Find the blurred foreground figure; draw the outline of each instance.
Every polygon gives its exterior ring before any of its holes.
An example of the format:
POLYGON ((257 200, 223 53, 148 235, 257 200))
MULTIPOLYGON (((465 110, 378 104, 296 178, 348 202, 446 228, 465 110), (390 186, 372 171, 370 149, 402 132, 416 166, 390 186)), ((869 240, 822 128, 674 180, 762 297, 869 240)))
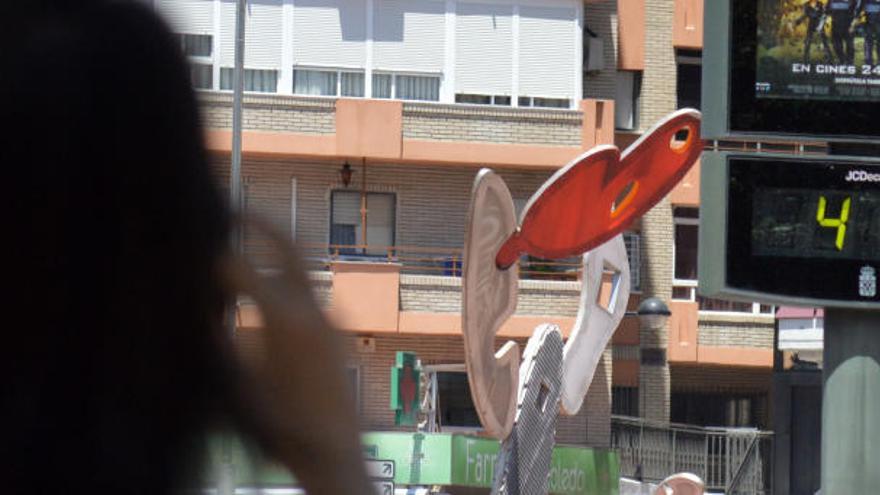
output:
POLYGON ((228 256, 230 216, 209 176, 194 96, 188 84, 188 69, 172 36, 150 11, 132 2, 85 1, 11 2, 0 4, 0 19, 5 20, 0 42, 0 113, 6 126, 0 148, 4 177, 5 248, 6 314, 10 314, 0 358, 3 375, 0 478, 6 493, 141 493, 155 495, 202 488, 206 437, 224 427, 254 441, 266 455, 290 467, 308 493, 370 493, 363 470, 354 407, 347 393, 338 341, 312 300, 303 272, 294 259, 287 258, 283 272, 270 286, 242 261, 228 256), (224 307, 239 293, 248 293, 260 306, 266 323, 264 360, 246 367, 238 362, 223 322, 224 307))

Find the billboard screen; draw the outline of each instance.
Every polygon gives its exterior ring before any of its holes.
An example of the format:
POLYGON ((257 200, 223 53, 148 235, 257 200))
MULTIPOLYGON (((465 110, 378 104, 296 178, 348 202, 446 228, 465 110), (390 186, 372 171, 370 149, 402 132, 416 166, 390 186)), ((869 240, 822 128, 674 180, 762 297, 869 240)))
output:
POLYGON ((756 15, 757 38, 755 94, 757 98, 774 98, 843 101, 880 101, 880 6, 880 0, 759 0, 756 15))

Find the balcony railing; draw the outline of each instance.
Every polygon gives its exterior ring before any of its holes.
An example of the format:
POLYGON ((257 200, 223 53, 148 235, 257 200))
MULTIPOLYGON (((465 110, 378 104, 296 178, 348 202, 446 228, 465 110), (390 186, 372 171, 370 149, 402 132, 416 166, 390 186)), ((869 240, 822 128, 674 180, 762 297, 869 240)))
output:
POLYGON ((669 475, 680 472, 691 472, 703 479, 709 491, 721 490, 728 494, 768 495, 772 493, 772 432, 743 428, 709 428, 690 425, 660 423, 632 417, 612 416, 612 447, 618 449, 620 456, 620 471, 622 476, 652 482, 659 482, 669 475))
POLYGON ((734 301, 723 299, 704 297, 697 294, 697 280, 675 279, 673 285, 672 299, 675 300, 696 302, 700 312, 732 313, 762 315, 773 315, 775 308, 771 305, 763 304, 756 302, 746 302, 734 301))
MULTIPOLYGON (((333 261, 360 261, 391 262, 400 264, 402 273, 430 275, 441 275, 458 277, 462 276, 462 248, 403 246, 351 245, 332 244, 299 243, 298 248, 306 260, 307 268, 314 270, 328 270, 333 261)), ((542 260, 523 256, 520 260, 520 279, 536 279, 574 281, 578 279, 582 270, 582 263, 562 260, 558 261, 542 260)))

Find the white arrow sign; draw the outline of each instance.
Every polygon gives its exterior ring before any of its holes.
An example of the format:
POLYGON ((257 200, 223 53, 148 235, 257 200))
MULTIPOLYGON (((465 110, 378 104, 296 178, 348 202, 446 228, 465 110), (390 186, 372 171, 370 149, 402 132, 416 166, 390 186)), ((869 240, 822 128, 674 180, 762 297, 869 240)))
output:
POLYGON ((394 483, 390 481, 374 481, 373 483, 375 491, 378 495, 394 495, 394 483))
POLYGON ((393 460, 379 460, 369 459, 365 461, 367 474, 369 478, 377 480, 393 480, 395 473, 395 464, 393 460))

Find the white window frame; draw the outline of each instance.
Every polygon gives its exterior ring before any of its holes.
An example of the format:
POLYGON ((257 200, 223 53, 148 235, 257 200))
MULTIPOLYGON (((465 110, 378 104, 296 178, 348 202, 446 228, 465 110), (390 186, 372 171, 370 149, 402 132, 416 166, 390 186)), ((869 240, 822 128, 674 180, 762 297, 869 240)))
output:
MULTIPOLYGON (((698 285, 698 279, 679 279, 675 278, 676 245, 674 239, 675 229, 673 233, 672 265, 673 269, 673 295, 676 288, 686 288, 688 296, 685 298, 671 298, 674 300, 698 303, 697 291, 698 285)), ((698 309, 698 313, 708 315, 742 316, 745 315, 763 315, 772 316, 775 312, 775 307, 770 305, 770 312, 764 313, 760 310, 762 304, 759 302, 751 302, 751 311, 719 311, 698 309)), ((699 228, 700 222, 700 218, 694 218, 673 216, 674 224, 674 229, 679 225, 693 225, 699 228)))
MULTIPOLYGON (((211 91, 219 88, 219 70, 215 70, 214 60, 216 59, 217 37, 214 33, 182 33, 174 32, 174 35, 182 37, 187 35, 196 36, 211 36, 211 56, 192 56, 186 55, 186 57, 188 64, 208 65, 211 69, 212 79, 210 88, 200 88, 192 87, 196 91, 211 91)), ((182 52, 182 46, 180 48, 182 52)))
MULTIPOLYGON (((281 93, 280 88, 282 73, 281 69, 277 68, 245 67, 243 67, 242 76, 244 79, 244 71, 272 71, 276 72, 276 86, 275 91, 271 92, 259 91, 253 91, 243 88, 243 93, 258 95, 268 95, 279 94, 281 93)), ((214 86, 218 89, 216 90, 226 93, 232 93, 235 89, 221 89, 221 84, 223 69, 233 71, 233 79, 234 77, 234 67, 228 67, 220 66, 218 72, 219 78, 214 86)))
POLYGON ((442 103, 443 95, 443 74, 438 72, 420 72, 393 70, 374 69, 371 72, 372 75, 390 75, 392 79, 391 82, 391 95, 389 98, 373 96, 373 89, 371 86, 371 94, 366 97, 370 98, 385 100, 394 100, 407 101, 421 103, 429 103, 433 104, 442 103), (397 94, 397 80, 398 76, 427 77, 438 78, 438 88, 438 100, 412 100, 399 98, 397 94))
MULTIPOLYGON (((422 365, 422 372, 428 374, 434 375, 430 378, 433 382, 432 392, 433 396, 431 399, 434 404, 439 404, 439 400, 436 373, 442 372, 447 373, 460 373, 467 374, 466 365, 462 363, 457 364, 444 364, 422 365)), ((452 426, 440 424, 440 431, 445 433, 449 432, 454 433, 474 434, 483 431, 483 427, 452 426)))
POLYGON ((625 243, 630 246, 627 250, 627 255, 630 267, 630 271, 631 293, 642 293, 640 272, 641 264, 641 233, 634 231, 627 231, 623 233, 625 243))
MULTIPOLYGON (((672 281, 673 289, 683 287, 688 289, 688 298, 677 298, 674 300, 680 300, 696 302, 696 291, 698 283, 698 279, 681 279, 675 278, 676 255, 675 228, 679 225, 693 225, 699 227, 699 218, 693 218, 673 216, 674 223, 673 230, 672 257, 673 279, 672 281)), ((673 213, 674 216, 674 208, 673 213)))
POLYGON ((352 67, 336 66, 332 67, 309 65, 295 65, 292 69, 290 80, 289 94, 301 97, 334 99, 343 98, 370 98, 367 92, 368 87, 367 80, 367 71, 361 67, 352 67), (335 95, 310 95, 294 92, 295 72, 299 70, 304 71, 327 72, 336 73, 336 82, 335 95), (342 73, 361 73, 364 77, 364 96, 341 96, 342 82, 342 73))

